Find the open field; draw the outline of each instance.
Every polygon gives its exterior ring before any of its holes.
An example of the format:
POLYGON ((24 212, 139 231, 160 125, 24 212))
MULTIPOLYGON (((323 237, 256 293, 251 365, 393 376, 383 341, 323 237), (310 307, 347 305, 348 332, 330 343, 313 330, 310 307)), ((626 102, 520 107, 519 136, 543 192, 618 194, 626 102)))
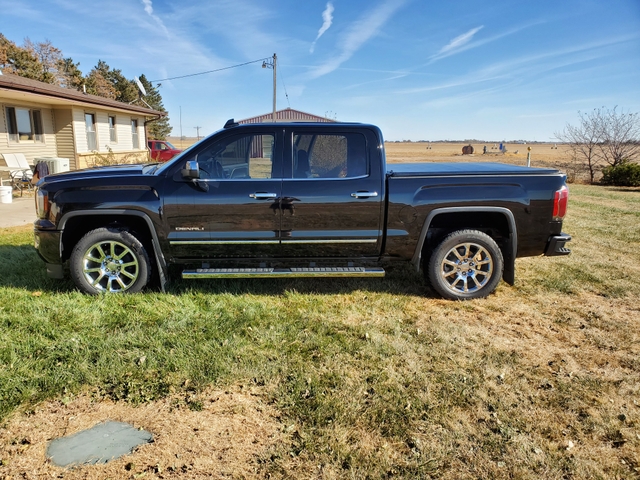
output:
POLYGON ((441 162, 459 161, 482 162, 490 161, 526 165, 527 157, 527 147, 531 147, 532 166, 546 166, 566 163, 568 158, 566 145, 558 145, 555 149, 553 144, 506 144, 506 153, 499 152, 498 148, 492 149, 494 143, 478 144, 471 144, 475 152, 471 155, 462 155, 462 149, 467 143, 449 143, 435 142, 430 144, 413 142, 399 143, 392 143, 386 142, 385 147, 388 163, 418 161, 441 162), (487 145, 487 153, 483 154, 483 145, 487 145))
POLYGON ((565 230, 574 236, 570 257, 518 259, 516 286, 501 285, 488 299, 461 303, 437 299, 413 270, 397 266, 382 280, 273 280, 175 281, 166 295, 154 292, 124 296, 87 297, 76 292, 71 283, 49 280, 34 250, 29 227, 0 230, 0 462, 0 479, 49 477, 80 478, 266 478, 627 479, 640 477, 640 241, 640 190, 572 185, 565 230), (85 466, 67 472, 44 461, 47 440, 81 430, 107 418, 128 421, 153 433, 156 440, 127 457, 105 465, 85 466))

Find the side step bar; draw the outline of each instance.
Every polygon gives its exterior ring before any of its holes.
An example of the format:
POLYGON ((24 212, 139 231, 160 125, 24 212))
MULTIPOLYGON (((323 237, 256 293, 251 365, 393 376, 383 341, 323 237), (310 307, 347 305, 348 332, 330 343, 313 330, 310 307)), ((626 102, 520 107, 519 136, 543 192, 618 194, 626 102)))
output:
POLYGON ((192 270, 184 270, 181 277, 185 279, 206 278, 265 278, 284 277, 288 278, 293 277, 385 277, 385 272, 383 268, 345 267, 311 267, 307 268, 203 268, 192 270))

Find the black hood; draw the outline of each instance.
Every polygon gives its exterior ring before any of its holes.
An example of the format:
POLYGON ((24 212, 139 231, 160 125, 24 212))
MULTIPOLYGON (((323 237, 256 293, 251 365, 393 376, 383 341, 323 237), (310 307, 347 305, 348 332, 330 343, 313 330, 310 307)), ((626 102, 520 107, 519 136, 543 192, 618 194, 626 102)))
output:
POLYGON ((145 167, 150 167, 146 170, 151 170, 151 164, 124 164, 122 165, 116 165, 95 167, 84 169, 47 175, 40 181, 47 184, 52 183, 56 183, 60 181, 85 180, 96 178, 100 178, 141 175, 145 167))

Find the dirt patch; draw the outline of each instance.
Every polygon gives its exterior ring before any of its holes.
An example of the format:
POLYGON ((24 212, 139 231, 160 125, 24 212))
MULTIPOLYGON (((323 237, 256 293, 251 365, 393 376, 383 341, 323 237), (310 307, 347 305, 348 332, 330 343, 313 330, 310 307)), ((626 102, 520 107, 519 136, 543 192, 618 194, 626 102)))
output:
POLYGON ((52 401, 41 404, 32 412, 15 414, 0 429, 0 479, 27 478, 103 479, 108 478, 230 478, 256 476, 260 468, 260 463, 276 445, 284 440, 278 413, 264 400, 260 391, 237 388, 225 391, 209 390, 185 402, 184 398, 171 397, 135 407, 124 402, 97 400, 87 393, 66 401, 52 401), (85 465, 70 469, 57 467, 46 459, 45 452, 49 441, 55 438, 70 435, 93 426, 106 420, 126 422, 151 432, 155 438, 152 443, 140 446, 131 454, 101 465, 85 465))

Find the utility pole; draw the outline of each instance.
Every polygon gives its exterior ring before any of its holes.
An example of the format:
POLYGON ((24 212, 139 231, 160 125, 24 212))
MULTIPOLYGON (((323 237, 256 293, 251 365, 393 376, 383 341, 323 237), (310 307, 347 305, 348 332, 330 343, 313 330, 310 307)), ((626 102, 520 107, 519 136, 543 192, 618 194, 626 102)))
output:
POLYGON ((197 127, 193 127, 197 130, 197 138, 198 142, 200 140, 200 136, 199 132, 200 128, 203 128, 199 126, 195 126, 197 127))
POLYGON ((182 145, 183 139, 182 122, 181 106, 179 107, 180 109, 180 146, 181 150, 183 147, 183 143, 182 145))
POLYGON ((273 68, 273 100, 272 121, 275 122, 276 120, 276 94, 277 76, 276 72, 277 68, 277 56, 275 52, 270 61, 268 60, 263 61, 262 68, 273 68))

